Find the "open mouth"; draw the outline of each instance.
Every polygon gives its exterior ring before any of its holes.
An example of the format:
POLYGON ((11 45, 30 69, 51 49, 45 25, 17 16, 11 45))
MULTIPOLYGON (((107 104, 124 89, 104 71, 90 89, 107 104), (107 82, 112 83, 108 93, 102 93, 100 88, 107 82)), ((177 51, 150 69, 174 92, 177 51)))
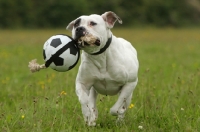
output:
POLYGON ((85 46, 92 46, 97 45, 95 46, 100 46, 100 40, 98 39, 85 36, 84 36, 80 38, 79 38, 77 42, 78 42, 78 46, 81 48, 83 48, 85 46))

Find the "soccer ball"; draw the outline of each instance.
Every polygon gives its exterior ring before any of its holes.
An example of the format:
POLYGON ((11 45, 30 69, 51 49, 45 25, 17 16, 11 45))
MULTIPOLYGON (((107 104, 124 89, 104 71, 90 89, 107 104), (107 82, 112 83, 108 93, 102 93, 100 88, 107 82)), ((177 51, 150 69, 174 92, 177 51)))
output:
POLYGON ((50 67, 55 70, 61 72, 67 71, 73 68, 77 63, 79 59, 80 55, 80 51, 78 47, 76 46, 76 42, 70 37, 66 35, 55 35, 51 37, 44 43, 43 50, 43 56, 45 61, 45 65, 46 67, 50 67))

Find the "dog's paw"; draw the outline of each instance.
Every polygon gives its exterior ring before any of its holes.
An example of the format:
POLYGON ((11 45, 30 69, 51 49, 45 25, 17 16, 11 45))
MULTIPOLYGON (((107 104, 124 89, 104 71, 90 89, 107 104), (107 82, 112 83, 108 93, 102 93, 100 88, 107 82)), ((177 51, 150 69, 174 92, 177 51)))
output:
POLYGON ((125 123, 124 120, 124 116, 122 115, 123 116, 119 115, 118 116, 118 117, 116 121, 116 125, 119 126, 117 125, 121 125, 125 123))
POLYGON ((90 116, 85 118, 85 121, 86 125, 91 126, 96 126, 96 122, 97 116, 96 117, 95 113, 91 113, 91 115, 90 116))
POLYGON ((91 127, 92 127, 96 126, 96 122, 94 121, 90 122, 86 122, 87 125, 91 127))
POLYGON ((87 126, 92 127, 96 126, 96 122, 94 121, 89 122, 91 121, 89 121, 87 121, 85 122, 87 126))

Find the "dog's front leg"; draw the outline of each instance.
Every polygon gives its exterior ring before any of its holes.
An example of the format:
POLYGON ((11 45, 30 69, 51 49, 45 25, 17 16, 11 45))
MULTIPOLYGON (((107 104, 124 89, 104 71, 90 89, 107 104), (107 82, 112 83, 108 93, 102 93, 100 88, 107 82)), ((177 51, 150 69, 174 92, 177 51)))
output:
POLYGON ((84 84, 77 82, 76 85, 76 93, 79 99, 80 103, 81 103, 82 111, 84 118, 85 121, 88 126, 95 126, 96 124, 96 122, 95 122, 98 116, 98 111, 96 107, 96 102, 97 94, 93 87, 88 85, 89 86, 85 86, 84 84), (88 87, 92 87, 90 88, 88 90, 88 87))
POLYGON ((113 115, 118 116, 118 121, 122 120, 124 117, 124 115, 130 104, 131 103, 132 93, 135 88, 137 84, 137 80, 133 82, 130 82, 124 85, 120 93, 117 101, 114 105, 110 110, 110 113, 113 115))

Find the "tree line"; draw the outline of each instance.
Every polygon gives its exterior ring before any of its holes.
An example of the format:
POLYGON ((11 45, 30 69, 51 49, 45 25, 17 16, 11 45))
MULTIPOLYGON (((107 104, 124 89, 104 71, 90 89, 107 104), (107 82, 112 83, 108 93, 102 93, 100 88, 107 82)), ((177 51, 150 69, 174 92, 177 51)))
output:
POLYGON ((114 11, 123 21, 127 26, 142 25, 150 25, 163 27, 164 26, 171 26, 176 27, 190 25, 199 25, 200 19, 200 0, 107 0, 109 1, 97 0, 93 1, 89 0, 0 0, 0 28, 57 28, 65 26, 66 27, 68 23, 76 18, 81 15, 98 14, 102 14, 106 11, 114 11))

